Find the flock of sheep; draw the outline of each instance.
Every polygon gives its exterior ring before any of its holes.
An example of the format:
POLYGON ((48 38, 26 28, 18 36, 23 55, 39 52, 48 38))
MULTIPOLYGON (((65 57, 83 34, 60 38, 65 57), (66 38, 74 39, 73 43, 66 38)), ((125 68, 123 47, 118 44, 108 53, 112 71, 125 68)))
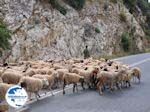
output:
MULTIPOLYGON (((10 63, 4 67, 0 67, 0 101, 5 101, 5 95, 8 89, 14 85, 19 85, 24 88, 27 89, 25 90, 29 93, 29 97, 31 100, 31 93, 34 93, 37 99, 38 99, 39 96, 40 98, 39 91, 44 90, 50 91, 53 96, 52 89, 59 88, 63 88, 63 94, 65 94, 65 86, 68 85, 73 84, 73 92, 78 91, 78 85, 81 85, 82 88, 85 89, 85 86, 89 88, 94 88, 99 91, 100 95, 102 95, 104 90, 108 89, 111 91, 131 86, 131 78, 134 82, 138 79, 139 84, 140 82, 141 76, 141 72, 140 68, 136 67, 135 68, 131 68, 127 65, 120 63, 122 62, 108 60, 102 58, 98 60, 90 58, 88 59, 73 59, 57 61, 52 60, 47 62, 41 61, 24 61, 17 63, 10 63)), ((2 112, 7 108, 0 106, 0 111, 3 111, 2 112)))

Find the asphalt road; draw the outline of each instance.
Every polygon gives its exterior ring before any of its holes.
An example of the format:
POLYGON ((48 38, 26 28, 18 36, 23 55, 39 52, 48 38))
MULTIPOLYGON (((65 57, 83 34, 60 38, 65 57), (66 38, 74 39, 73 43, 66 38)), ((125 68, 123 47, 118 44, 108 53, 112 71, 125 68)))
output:
POLYGON ((138 84, 132 83, 132 86, 133 87, 115 91, 112 94, 108 91, 104 92, 104 96, 100 96, 97 91, 92 90, 88 90, 88 89, 84 91, 80 88, 79 92, 74 94, 72 93, 72 89, 68 89, 66 92, 66 95, 62 95, 62 91, 54 96, 51 96, 39 101, 33 103, 29 105, 28 104, 29 109, 25 111, 30 112, 150 112, 150 60, 148 60, 144 62, 143 60, 150 58, 150 53, 146 53, 148 54, 143 54, 125 57, 125 58, 118 59, 124 63, 132 65, 136 63, 139 65, 135 65, 139 67, 140 67, 142 71, 142 75, 141 84, 138 84), (137 63, 139 62, 141 62, 142 63, 137 63))

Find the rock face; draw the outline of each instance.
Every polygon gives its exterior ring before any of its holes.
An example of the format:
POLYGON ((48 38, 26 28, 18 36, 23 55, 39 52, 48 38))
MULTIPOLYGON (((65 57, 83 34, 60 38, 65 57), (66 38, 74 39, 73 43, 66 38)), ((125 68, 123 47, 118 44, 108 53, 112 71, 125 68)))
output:
POLYGON ((136 39, 135 42, 137 49, 142 50, 144 46, 142 38, 144 37, 144 33, 142 29, 138 23, 135 19, 129 12, 121 3, 115 4, 109 2, 107 10, 104 10, 104 2, 100 0, 99 2, 93 1, 87 1, 85 6, 82 11, 77 11, 71 7, 64 3, 62 3, 67 10, 67 14, 64 16, 58 11, 52 8, 50 4, 45 0, 0 0, 0 15, 8 25, 9 29, 13 32, 12 38, 12 42, 17 41, 13 48, 12 54, 10 57, 11 61, 35 59, 40 59, 45 60, 57 58, 60 59, 74 57, 83 57, 83 52, 85 45, 88 45, 89 50, 91 55, 95 56, 106 55, 110 55, 121 51, 120 42, 120 35, 130 27, 131 25, 135 27, 134 35, 136 35, 136 39), (118 15, 121 11, 125 12, 127 16, 127 23, 121 22, 118 15))

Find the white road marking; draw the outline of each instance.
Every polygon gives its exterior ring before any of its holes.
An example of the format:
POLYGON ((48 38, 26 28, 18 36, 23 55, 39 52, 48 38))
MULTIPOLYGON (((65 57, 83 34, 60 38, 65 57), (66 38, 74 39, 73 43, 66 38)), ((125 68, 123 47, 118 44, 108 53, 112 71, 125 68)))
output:
MULTIPOLYGON (((148 61, 150 61, 150 58, 146 58, 148 59, 145 59, 141 61, 134 63, 128 66, 133 67, 135 67, 133 66, 139 65, 148 61)), ((51 96, 52 96, 51 92, 47 92, 46 94, 48 95, 43 94, 39 95, 42 97, 38 99, 40 100, 44 99, 51 96)), ((30 101, 29 101, 25 104, 28 105, 33 103, 37 101, 35 98, 34 100, 30 101)), ((18 109, 17 108, 16 112, 21 112, 27 108, 25 106, 24 108, 18 109)), ((60 90, 53 93, 55 95, 62 92, 64 90, 60 90)), ((73 86, 68 86, 65 90, 71 89, 72 87, 73 86)))
POLYGON ((133 66, 139 65, 148 61, 150 61, 150 58, 143 60, 136 63, 130 65, 130 67, 135 67, 133 66))
MULTIPOLYGON (((139 55, 143 55, 141 54, 137 54, 133 55, 122 57, 114 59, 111 60, 118 61, 124 59, 128 59, 129 58, 138 56, 139 55)), ((150 54, 150 53, 142 53, 145 54, 150 54)))

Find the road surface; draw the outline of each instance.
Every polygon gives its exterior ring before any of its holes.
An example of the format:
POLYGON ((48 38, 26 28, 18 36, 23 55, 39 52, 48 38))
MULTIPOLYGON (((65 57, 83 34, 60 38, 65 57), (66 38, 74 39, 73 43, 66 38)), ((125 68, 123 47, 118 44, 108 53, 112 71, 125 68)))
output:
POLYGON ((141 84, 138 84, 132 83, 132 86, 133 87, 115 91, 112 93, 106 91, 103 96, 100 96, 97 91, 93 90, 88 90, 88 89, 84 91, 80 88, 79 92, 74 94, 72 93, 72 89, 68 89, 66 92, 66 95, 62 95, 62 92, 57 93, 55 96, 51 96, 41 100, 28 105, 29 109, 25 111, 30 112, 150 112, 150 53, 146 53, 146 54, 135 55, 117 59, 121 61, 124 63, 128 64, 132 66, 136 66, 140 67, 142 71, 142 75, 141 84))

